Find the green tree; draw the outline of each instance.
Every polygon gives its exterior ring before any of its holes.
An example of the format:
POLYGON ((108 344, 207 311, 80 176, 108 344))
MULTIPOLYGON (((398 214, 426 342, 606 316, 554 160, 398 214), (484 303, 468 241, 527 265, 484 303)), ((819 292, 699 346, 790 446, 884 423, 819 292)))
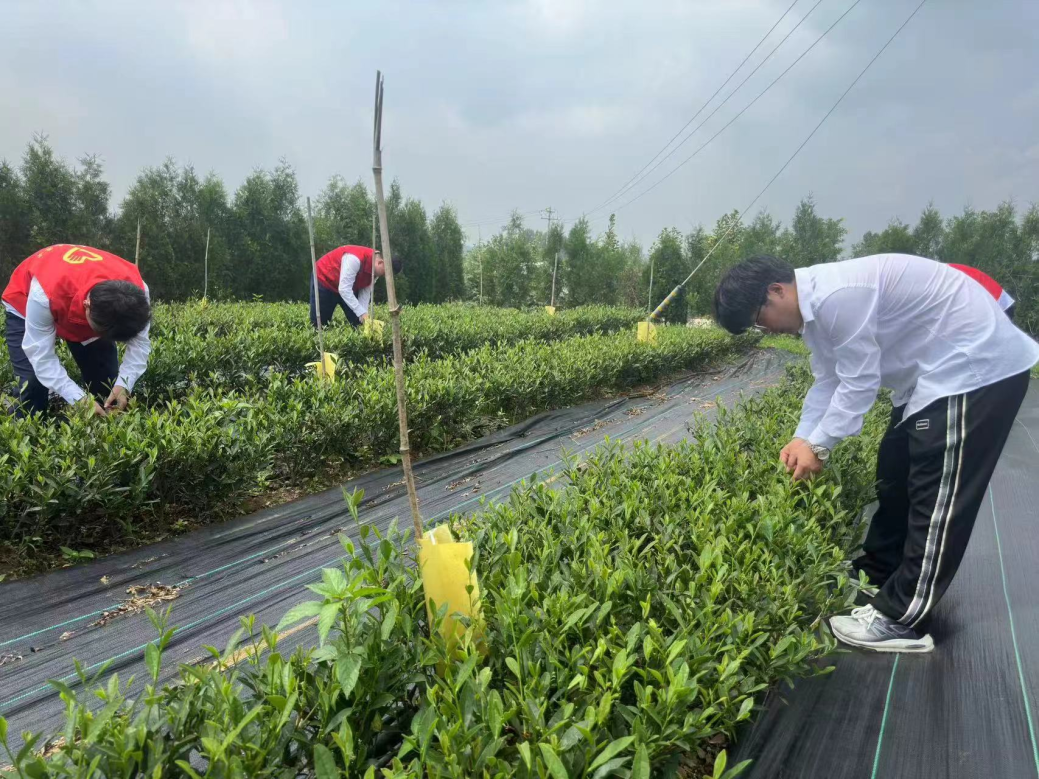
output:
POLYGON ((601 275, 602 271, 599 267, 599 253, 596 245, 590 234, 588 221, 582 217, 571 228, 567 235, 564 250, 566 258, 567 303, 572 306, 585 305, 596 301, 601 286, 601 275))
POLYGON ((712 313, 714 291, 726 271, 741 260, 747 254, 742 248, 745 237, 745 229, 740 220, 740 215, 736 210, 717 219, 713 235, 700 228, 686 238, 686 249, 690 271, 699 266, 702 260, 707 259, 693 277, 688 287, 690 312, 695 315, 706 316, 712 313))
POLYGON ((32 223, 29 208, 21 178, 16 170, 5 161, 0 161, 0 283, 6 284, 7 279, 16 266, 32 253, 31 242, 32 223))
POLYGON ((525 307, 538 302, 534 295, 535 276, 541 253, 537 234, 525 227, 519 213, 514 213, 505 228, 486 243, 482 248, 484 287, 484 302, 495 305, 525 307))
POLYGON ((814 198, 810 194, 801 200, 795 212, 790 229, 783 234, 783 254, 786 260, 796 267, 801 267, 836 260, 841 256, 843 241, 847 232, 842 219, 824 218, 818 215, 814 198))
POLYGON ((766 210, 761 209, 750 224, 743 229, 740 238, 740 252, 744 258, 763 254, 772 255, 779 255, 783 252, 782 235, 782 224, 771 216, 766 210))
POLYGON ((231 263, 232 291, 238 298, 260 295, 269 300, 305 299, 308 295, 311 273, 308 233, 304 214, 300 206, 298 184, 294 170, 283 159, 273 171, 256 170, 235 192, 231 208, 231 263))
POLYGON ((314 208, 314 219, 315 241, 319 257, 334 248, 344 245, 370 246, 372 242, 372 218, 375 212, 374 199, 361 181, 349 186, 341 175, 336 175, 331 178, 319 197, 314 208))
POLYGON ((27 147, 22 164, 22 178, 31 226, 31 243, 30 252, 54 244, 80 242, 81 238, 75 234, 77 219, 77 183, 74 173, 64 160, 56 157, 45 136, 37 134, 27 147))
POLYGON ((228 239, 229 217, 226 192, 221 181, 212 173, 201 181, 191 165, 178 169, 174 160, 168 158, 162 166, 145 169, 134 182, 123 201, 113 229, 113 248, 123 257, 132 261, 135 256, 138 218, 141 225, 141 271, 154 297, 167 300, 182 300, 193 295, 201 295, 205 288, 205 250, 207 229, 210 233, 208 294, 213 297, 228 297, 234 293, 236 280, 229 259, 228 239))
POLYGON ((941 214, 933 205, 933 203, 929 203, 922 213, 913 231, 916 247, 916 252, 921 256, 933 259, 939 259, 943 257, 944 251, 943 245, 945 228, 941 214))
POLYGON ((434 213, 430 227, 431 251, 436 266, 439 270, 434 291, 434 301, 439 302, 462 299, 465 294, 463 266, 464 236, 454 208, 445 203, 434 213))
POLYGON ((852 256, 857 257, 886 253, 916 254, 918 250, 916 237, 907 224, 895 217, 881 233, 866 232, 861 241, 852 246, 852 256))
MULTIPOLYGON (((654 268, 654 307, 675 287, 688 275, 688 263, 682 248, 682 236, 676 228, 664 228, 651 249, 650 260, 654 268)), ((668 322, 684 324, 688 318, 687 294, 683 290, 664 312, 663 317, 668 322)))

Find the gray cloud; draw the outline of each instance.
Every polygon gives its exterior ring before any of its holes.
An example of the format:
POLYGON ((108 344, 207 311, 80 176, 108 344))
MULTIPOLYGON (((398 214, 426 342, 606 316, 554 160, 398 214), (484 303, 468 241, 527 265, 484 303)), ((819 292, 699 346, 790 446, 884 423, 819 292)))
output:
MULTIPOLYGON (((369 182, 371 102, 375 68, 387 73, 386 171, 432 208, 445 199, 458 207, 463 222, 482 222, 485 236, 514 208, 527 211, 551 205, 569 219, 595 206, 622 184, 689 118, 789 4, 790 0, 731 0, 711 2, 498 2, 282 3, 221 0, 160 5, 110 2, 5 5, 0 43, 0 158, 17 159, 34 131, 46 132, 61 155, 100 154, 118 200, 141 168, 170 156, 221 176, 232 190, 257 166, 271 167, 283 155, 296 167, 305 194, 316 195, 333 172, 369 182)), ((1039 5, 930 0, 760 203, 785 220, 802 194, 813 191, 825 215, 845 216, 853 238, 897 215, 910 222, 931 199, 947 214, 968 204, 987 209, 1008 196, 1023 204, 1039 197, 1039 86, 1039 5)), ((617 214, 621 232, 649 243, 663 226, 688 227, 748 203, 916 4, 916 0, 863 0, 834 31, 734 125, 668 181, 617 214)), ((739 94, 658 172, 685 158, 773 79, 853 2, 825 0, 739 94)), ((801 0, 752 61, 753 66, 815 3, 801 0)))

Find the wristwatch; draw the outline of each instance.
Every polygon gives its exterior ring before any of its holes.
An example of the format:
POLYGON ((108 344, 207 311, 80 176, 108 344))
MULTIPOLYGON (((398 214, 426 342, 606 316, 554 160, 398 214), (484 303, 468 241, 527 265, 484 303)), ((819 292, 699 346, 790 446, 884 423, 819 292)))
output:
POLYGON ((830 450, 827 448, 820 445, 808 444, 813 452, 821 462, 826 463, 830 455, 830 450))

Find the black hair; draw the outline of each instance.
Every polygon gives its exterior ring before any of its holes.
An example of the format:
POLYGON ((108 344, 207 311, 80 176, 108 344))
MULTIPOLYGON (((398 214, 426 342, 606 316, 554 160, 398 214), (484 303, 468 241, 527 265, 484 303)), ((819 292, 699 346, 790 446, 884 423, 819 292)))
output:
POLYGON ((714 297, 715 316, 718 323, 732 334, 742 333, 754 324, 754 317, 767 300, 769 286, 776 283, 792 283, 795 279, 793 266, 783 260, 771 255, 759 255, 747 259, 729 269, 717 287, 714 297))
POLYGON ((148 324, 151 318, 151 307, 143 289, 130 282, 113 280, 101 282, 92 287, 89 293, 90 306, 89 317, 92 326, 100 337, 119 342, 127 341, 139 334, 148 324))
MULTIPOLYGON (((398 256, 394 256, 392 262, 393 273, 397 274, 401 273, 403 266, 403 260, 398 256)), ((373 257, 376 255, 384 259, 384 258, 380 250, 373 250, 373 257)))

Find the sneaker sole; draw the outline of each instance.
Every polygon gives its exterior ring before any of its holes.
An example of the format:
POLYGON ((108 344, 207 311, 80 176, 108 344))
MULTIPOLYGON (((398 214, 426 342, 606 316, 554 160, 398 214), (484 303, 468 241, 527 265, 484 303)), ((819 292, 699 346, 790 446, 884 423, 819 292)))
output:
POLYGON ((932 637, 927 635, 920 639, 911 640, 907 639, 893 639, 881 643, 863 642, 845 635, 835 628, 830 622, 831 630, 836 638, 845 644, 859 648, 882 653, 929 653, 933 651, 934 645, 932 637))

